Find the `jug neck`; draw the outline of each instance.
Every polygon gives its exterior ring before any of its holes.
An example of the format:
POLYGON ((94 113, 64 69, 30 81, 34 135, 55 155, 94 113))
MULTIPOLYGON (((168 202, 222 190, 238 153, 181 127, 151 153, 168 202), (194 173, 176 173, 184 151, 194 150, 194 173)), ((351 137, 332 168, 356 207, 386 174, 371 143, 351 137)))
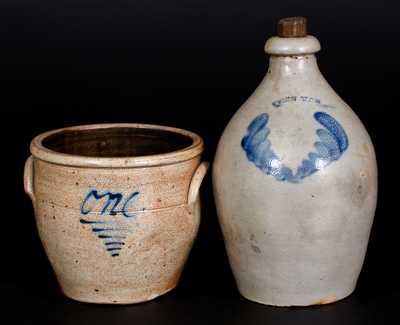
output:
POLYGON ((296 78, 296 76, 302 78, 306 74, 314 74, 319 75, 320 73, 315 55, 320 49, 320 42, 314 37, 309 35, 304 37, 271 37, 266 43, 265 50, 270 56, 270 61, 268 73, 268 77, 275 78, 282 78, 289 77, 296 78))
POLYGON ((296 76, 300 78, 304 77, 305 74, 310 75, 319 75, 320 73, 317 62, 315 54, 305 54, 307 55, 285 56, 271 56, 269 62, 268 76, 275 79, 278 78, 284 78, 289 77, 296 78, 296 76))

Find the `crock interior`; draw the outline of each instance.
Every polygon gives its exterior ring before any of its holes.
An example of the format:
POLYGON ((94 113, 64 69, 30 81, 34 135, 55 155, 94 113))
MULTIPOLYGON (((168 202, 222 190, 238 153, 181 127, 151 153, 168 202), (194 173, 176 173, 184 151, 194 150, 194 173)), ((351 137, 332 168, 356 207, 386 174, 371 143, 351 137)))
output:
POLYGON ((164 130, 145 128, 123 127, 104 128, 83 130, 65 130, 48 136, 42 141, 42 145, 49 149, 60 153, 83 156, 94 157, 128 157, 152 155, 167 153, 183 149, 190 146, 193 142, 191 137, 170 131, 164 130))

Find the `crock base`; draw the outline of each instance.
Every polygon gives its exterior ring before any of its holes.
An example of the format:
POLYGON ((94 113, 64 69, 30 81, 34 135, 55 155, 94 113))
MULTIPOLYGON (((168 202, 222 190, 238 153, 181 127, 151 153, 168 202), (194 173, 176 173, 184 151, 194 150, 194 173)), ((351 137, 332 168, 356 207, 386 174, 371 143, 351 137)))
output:
POLYGON ((133 298, 126 298, 118 299, 103 297, 100 296, 94 299, 93 297, 81 296, 70 294, 66 292, 61 287, 62 293, 68 298, 77 301, 85 303, 96 304, 122 305, 137 304, 144 303, 155 299, 167 293, 175 288, 177 285, 176 283, 175 285, 163 291, 157 292, 145 297, 133 298))

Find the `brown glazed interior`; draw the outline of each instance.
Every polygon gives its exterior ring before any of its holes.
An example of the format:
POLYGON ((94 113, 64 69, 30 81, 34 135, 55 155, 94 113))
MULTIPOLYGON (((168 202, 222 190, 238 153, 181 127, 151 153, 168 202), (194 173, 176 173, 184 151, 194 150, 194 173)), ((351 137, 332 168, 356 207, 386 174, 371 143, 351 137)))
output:
POLYGON ((193 144, 193 140, 191 137, 171 131, 158 129, 146 128, 124 127, 111 127, 107 128, 72 130, 64 130, 49 135, 42 140, 42 145, 46 148, 59 153, 89 157, 105 157, 109 158, 118 157, 133 157, 153 155, 168 153, 187 148, 193 144))

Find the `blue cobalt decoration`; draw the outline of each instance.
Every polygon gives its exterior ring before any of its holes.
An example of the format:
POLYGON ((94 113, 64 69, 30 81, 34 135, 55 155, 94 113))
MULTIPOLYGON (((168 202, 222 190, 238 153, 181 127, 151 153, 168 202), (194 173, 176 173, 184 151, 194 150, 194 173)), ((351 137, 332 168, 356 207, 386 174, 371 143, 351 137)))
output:
POLYGON ((293 183, 298 183, 303 179, 315 173, 328 165, 332 162, 339 159, 343 153, 348 147, 348 138, 343 128, 335 119, 325 112, 316 112, 314 115, 315 120, 319 122, 324 128, 315 130, 319 139, 314 143, 315 151, 308 154, 308 158, 303 160, 295 173, 288 167, 283 164, 279 157, 274 151, 268 137, 270 130, 267 125, 270 116, 266 113, 258 115, 248 126, 247 133, 242 140, 241 145, 246 153, 248 160, 252 162, 264 173, 272 176, 279 181, 285 181, 293 183))
POLYGON ((119 256, 119 254, 125 244, 124 240, 131 231, 129 223, 135 216, 134 214, 130 214, 128 210, 137 199, 139 195, 139 192, 134 192, 125 199, 122 193, 116 192, 108 192, 100 193, 96 190, 92 190, 85 196, 81 206, 81 214, 88 217, 82 217, 79 221, 83 224, 87 224, 91 225, 92 230, 98 238, 102 240, 107 251, 113 257, 119 256))

